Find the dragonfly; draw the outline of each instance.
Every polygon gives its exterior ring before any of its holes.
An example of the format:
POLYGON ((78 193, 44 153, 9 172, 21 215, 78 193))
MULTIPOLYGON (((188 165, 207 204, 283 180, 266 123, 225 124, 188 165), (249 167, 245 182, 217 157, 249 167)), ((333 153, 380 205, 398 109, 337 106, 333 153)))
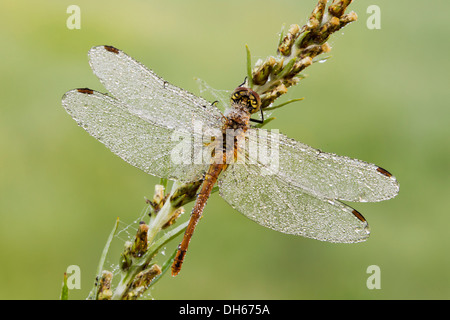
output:
POLYGON ((147 173, 162 178, 184 182, 202 182, 183 238, 177 250, 172 266, 173 276, 179 273, 192 236, 214 186, 218 185, 220 196, 236 210, 262 226, 284 233, 335 243, 354 243, 364 241, 370 236, 369 226, 362 214, 343 202, 376 202, 391 199, 399 193, 399 185, 396 178, 386 170, 376 165, 360 160, 321 151, 289 138, 275 130, 265 130, 251 124, 252 116, 260 111, 261 101, 257 93, 244 85, 237 87, 230 96, 228 109, 223 112, 213 103, 171 84, 122 51, 112 46, 95 46, 88 51, 89 63, 94 73, 110 94, 105 94, 86 88, 75 89, 67 92, 62 99, 63 107, 81 127, 125 161, 147 173), (268 157, 261 157, 261 152, 253 152, 263 146, 272 147, 275 152, 268 157), (187 150, 186 146, 195 152, 181 152, 181 161, 175 161, 174 150, 187 150))

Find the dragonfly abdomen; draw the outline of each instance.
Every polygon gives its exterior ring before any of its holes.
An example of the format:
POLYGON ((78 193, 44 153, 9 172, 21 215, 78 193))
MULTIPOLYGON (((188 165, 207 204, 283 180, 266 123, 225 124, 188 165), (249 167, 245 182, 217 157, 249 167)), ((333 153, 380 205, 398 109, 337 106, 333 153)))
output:
POLYGON ((204 208, 214 186, 220 174, 226 165, 222 163, 217 163, 211 165, 209 169, 205 175, 205 178, 200 192, 197 197, 194 207, 192 211, 189 223, 187 227, 182 241, 178 247, 178 250, 173 262, 172 267, 172 275, 175 276, 180 272, 184 258, 188 248, 189 243, 191 239, 196 226, 202 215, 204 208))

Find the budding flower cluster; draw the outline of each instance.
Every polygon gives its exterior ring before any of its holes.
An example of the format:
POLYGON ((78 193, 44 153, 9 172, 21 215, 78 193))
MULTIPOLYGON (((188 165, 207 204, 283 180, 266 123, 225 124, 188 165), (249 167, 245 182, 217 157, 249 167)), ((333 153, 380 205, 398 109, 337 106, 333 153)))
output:
POLYGON ((326 42, 331 34, 337 31, 350 22, 356 21, 357 17, 354 12, 344 15, 345 10, 351 2, 351 0, 334 0, 330 5, 326 11, 327 0, 319 0, 315 8, 312 12, 307 23, 301 28, 296 24, 291 25, 286 34, 281 34, 277 50, 277 56, 270 56, 265 61, 259 60, 249 75, 248 84, 261 97, 261 109, 269 107, 277 98, 287 92, 288 88, 298 83, 302 77, 301 72, 313 63, 315 57, 323 53, 329 52, 331 48, 326 42))

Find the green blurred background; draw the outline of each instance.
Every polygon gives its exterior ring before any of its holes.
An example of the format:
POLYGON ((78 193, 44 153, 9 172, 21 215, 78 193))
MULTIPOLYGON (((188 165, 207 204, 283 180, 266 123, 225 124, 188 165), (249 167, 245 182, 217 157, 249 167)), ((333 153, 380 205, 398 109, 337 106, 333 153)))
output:
MULTIPOLYGON (((370 222, 372 235, 366 243, 347 245, 326 243, 279 233, 261 227, 233 210, 216 193, 209 202, 203 218, 197 229, 181 274, 176 278, 166 275, 146 297, 158 299, 450 299, 449 167, 450 163, 448 25, 449 1, 354 1, 351 7, 359 16, 358 22, 349 25, 330 40, 332 58, 325 63, 312 65, 306 72, 309 76, 287 94, 284 100, 305 97, 305 101, 284 107, 274 114, 278 119, 270 124, 291 137, 320 149, 376 163, 394 174, 401 184, 399 197, 386 202, 354 205, 370 222), (381 7, 381 30, 368 30, 366 9, 372 3, 381 7), (378 265, 381 271, 381 289, 369 290, 366 285, 369 265, 378 265)), ((117 216, 123 221, 121 228, 133 223, 145 207, 144 196, 151 197, 156 179, 127 164, 78 127, 61 106, 61 96, 71 88, 86 87, 105 91, 88 67, 87 52, 91 46, 107 44, 120 48, 169 81, 194 93, 200 93, 193 77, 204 79, 214 88, 233 90, 245 77, 245 43, 251 48, 253 61, 274 54, 281 25, 302 24, 315 5, 316 0, 202 1, 38 1, 2 1, 0 12, 0 256, 0 299, 59 299, 63 274, 70 264, 81 267, 81 290, 70 290, 70 299, 85 299, 90 291, 101 251, 117 216), (81 9, 81 30, 70 30, 66 27, 67 7, 76 3, 81 9)), ((117 262, 118 251, 107 264, 117 262)))

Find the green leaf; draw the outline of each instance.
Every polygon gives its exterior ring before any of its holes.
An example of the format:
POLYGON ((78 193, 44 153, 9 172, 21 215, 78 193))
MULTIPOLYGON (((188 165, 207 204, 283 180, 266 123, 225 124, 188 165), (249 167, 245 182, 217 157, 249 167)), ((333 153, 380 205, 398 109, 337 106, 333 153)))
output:
POLYGON ((211 194, 215 193, 215 192, 219 191, 219 187, 218 186, 214 186, 211 192, 211 194))
MULTIPOLYGON (((113 238, 118 228, 119 222, 119 218, 117 218, 113 228, 108 238, 102 253, 97 269, 96 277, 98 280, 101 276, 106 258, 108 252, 113 238)), ((93 299, 97 300, 97 297, 98 291, 96 287, 97 282, 96 280, 93 290, 91 291, 91 295, 87 298, 89 299, 93 299)))
POLYGON ((165 261, 161 268, 161 274, 160 274, 154 278, 149 286, 150 287, 154 285, 170 268, 175 258, 176 254, 178 250, 178 246, 173 252, 169 258, 165 261))
POLYGON ((67 284, 67 275, 68 274, 64 273, 64 277, 63 284, 61 292, 60 300, 68 300, 68 294, 69 290, 67 284))
POLYGON ((278 48, 282 42, 283 39, 285 35, 285 23, 283 23, 281 30, 279 34, 279 35, 278 48))
POLYGON ((275 117, 271 117, 267 119, 265 119, 263 123, 259 123, 254 126, 256 128, 260 128, 266 125, 270 122, 276 119, 275 117))
POLYGON ((277 76, 277 79, 281 79, 290 72, 292 68, 296 61, 296 58, 292 58, 283 68, 277 76))
POLYGON ((248 45, 246 45, 247 59, 247 75, 248 83, 250 88, 253 88, 252 68, 251 65, 251 56, 250 51, 248 45))
POLYGON ((187 221, 182 224, 167 232, 152 244, 141 260, 145 263, 146 262, 146 258, 144 257, 151 257, 157 253, 161 247, 162 247, 168 242, 179 235, 184 232, 188 225, 189 221, 187 221))
POLYGON ((293 99, 278 105, 271 107, 266 108, 264 109, 265 111, 274 110, 284 106, 291 103, 304 100, 304 98, 296 98, 298 99, 293 99))
POLYGON ((161 178, 160 181, 160 186, 161 184, 164 188, 164 190, 166 190, 168 182, 168 179, 161 178))

